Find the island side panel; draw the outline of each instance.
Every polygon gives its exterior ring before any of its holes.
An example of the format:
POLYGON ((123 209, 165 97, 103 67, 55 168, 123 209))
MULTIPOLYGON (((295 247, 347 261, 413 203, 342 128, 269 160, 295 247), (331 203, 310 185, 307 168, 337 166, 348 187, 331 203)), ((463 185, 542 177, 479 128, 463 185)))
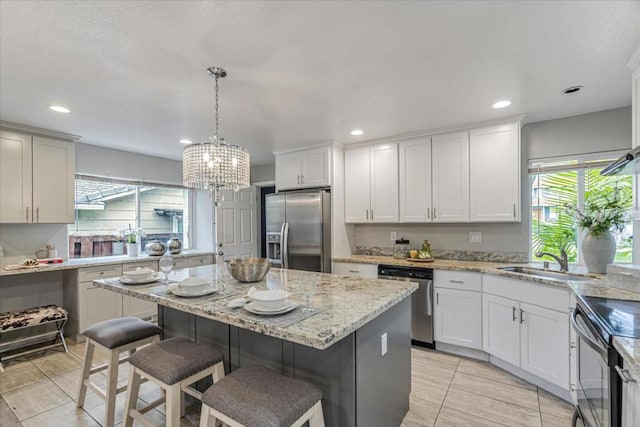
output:
POLYGON ((356 340, 356 390, 357 424, 361 426, 376 427, 396 426, 400 425, 409 408, 409 395, 411 391, 411 298, 406 298, 355 332, 356 340), (381 342, 383 333, 387 335, 387 353, 381 356, 381 342))

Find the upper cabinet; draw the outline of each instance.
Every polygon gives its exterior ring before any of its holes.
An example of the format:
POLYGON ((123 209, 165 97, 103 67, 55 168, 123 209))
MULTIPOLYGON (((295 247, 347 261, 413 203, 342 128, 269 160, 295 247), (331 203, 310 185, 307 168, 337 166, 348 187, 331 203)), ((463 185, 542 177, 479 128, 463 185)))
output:
POLYGON ((470 195, 469 202, 470 222, 507 222, 520 221, 520 149, 519 126, 516 122, 507 124, 476 129, 470 131, 469 151, 469 177, 470 195))
POLYGON ((60 140, 0 130, 0 223, 71 223, 75 222, 74 199, 75 148, 74 143, 60 140))
POLYGON ((448 134, 439 135, 432 137, 432 168, 433 190, 433 213, 432 217, 434 222, 469 222, 469 137, 468 132, 456 132, 448 134))
POLYGON ((345 151, 345 219, 346 223, 369 222, 398 222, 398 144, 382 144, 374 146, 345 151))
POLYGON ((431 159, 432 149, 430 136, 401 142, 399 146, 399 186, 400 196, 399 213, 401 222, 432 222, 432 206, 431 159))
POLYGON ((331 161, 330 157, 331 147, 323 147, 291 152, 281 153, 276 153, 276 187, 277 191, 306 188, 330 186, 331 161))

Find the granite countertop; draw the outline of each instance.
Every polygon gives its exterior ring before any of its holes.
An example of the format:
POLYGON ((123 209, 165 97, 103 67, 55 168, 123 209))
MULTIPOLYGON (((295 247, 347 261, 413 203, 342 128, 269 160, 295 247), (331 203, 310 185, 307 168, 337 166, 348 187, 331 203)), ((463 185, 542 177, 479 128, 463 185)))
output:
MULTIPOLYGON (((126 255, 74 259, 55 264, 49 264, 27 269, 9 270, 0 269, 0 276, 5 276, 63 270, 91 267, 103 266, 115 264, 131 263, 158 260, 161 256, 150 256, 146 254, 141 254, 136 257, 130 257, 126 255)), ((195 249, 187 249, 178 254, 171 255, 175 258, 204 255, 213 255, 212 251, 199 250, 195 249)))
MULTIPOLYGON (((470 261, 458 260, 436 259, 432 262, 418 262, 401 259, 396 259, 390 256, 353 255, 348 257, 334 257, 332 261, 339 262, 364 263, 367 264, 379 264, 425 268, 440 270, 465 271, 476 272, 507 277, 559 287, 566 287, 569 281, 565 280, 547 278, 535 277, 528 275, 499 269, 500 267, 517 266, 536 268, 541 269, 542 263, 503 263, 483 261, 470 261)), ((595 280, 602 279, 604 275, 592 274, 587 273, 584 268, 578 267, 572 267, 570 273, 574 274, 585 275, 595 280)), ((549 271, 558 271, 552 269, 549 271)))
MULTIPOLYGON (((211 301, 216 297, 215 293, 208 297, 190 298, 180 298, 166 293, 167 285, 158 282, 148 285, 124 285, 115 279, 98 280, 93 283, 99 287, 189 313, 219 321, 234 326, 322 350, 329 347, 412 294, 418 287, 416 283, 342 276, 321 273, 276 269, 272 268, 263 281, 249 284, 240 283, 232 280, 229 286, 231 291, 240 293, 227 298, 211 301), (249 320, 230 312, 219 310, 230 300, 245 294, 253 286, 259 289, 283 289, 292 293, 291 299, 302 303, 303 299, 299 291, 299 284, 316 279, 318 283, 317 291, 310 304, 319 309, 319 313, 288 327, 273 326, 263 321, 249 320)), ((211 282, 216 275, 217 266, 212 265, 180 270, 172 273, 172 279, 179 280, 189 277, 201 278, 211 282)))

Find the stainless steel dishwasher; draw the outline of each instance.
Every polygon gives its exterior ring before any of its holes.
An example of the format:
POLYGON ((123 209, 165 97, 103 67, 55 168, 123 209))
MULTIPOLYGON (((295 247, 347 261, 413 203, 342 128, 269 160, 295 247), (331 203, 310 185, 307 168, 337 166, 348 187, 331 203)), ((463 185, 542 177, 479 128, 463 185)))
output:
POLYGON ((378 278, 385 279, 409 281, 418 283, 419 289, 412 294, 411 332, 412 344, 433 348, 434 347, 433 334, 433 270, 426 268, 419 268, 385 265, 378 265, 378 278))

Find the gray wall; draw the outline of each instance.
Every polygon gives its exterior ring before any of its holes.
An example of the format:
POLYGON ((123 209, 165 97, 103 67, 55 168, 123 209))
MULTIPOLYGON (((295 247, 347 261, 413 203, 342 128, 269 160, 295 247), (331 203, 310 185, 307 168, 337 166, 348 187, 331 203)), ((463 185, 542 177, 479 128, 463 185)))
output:
POLYGON ((526 124, 522 130, 522 222, 515 224, 424 224, 357 225, 355 229, 355 245, 360 246, 373 246, 388 247, 392 246, 389 236, 390 231, 398 231, 398 237, 405 236, 415 245, 427 238, 435 249, 518 252, 529 252, 529 224, 530 194, 528 172, 528 159, 563 156, 625 149, 631 147, 631 106, 617 109, 534 123, 526 124), (482 232, 482 243, 469 243, 468 233, 472 231, 482 232))
POLYGON ((266 182, 275 180, 275 164, 270 164, 266 165, 260 165, 251 167, 250 173, 251 175, 251 183, 255 183, 266 182))

